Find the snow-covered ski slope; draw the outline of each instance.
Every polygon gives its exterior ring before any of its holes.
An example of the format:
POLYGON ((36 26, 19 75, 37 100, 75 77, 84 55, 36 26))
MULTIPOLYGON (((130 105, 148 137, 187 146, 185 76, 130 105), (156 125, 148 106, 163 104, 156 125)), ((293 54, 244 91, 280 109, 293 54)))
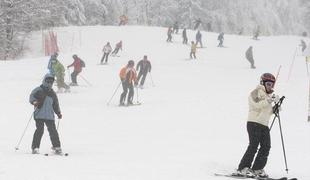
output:
MULTIPOLYGON (((0 61, 0 109, 0 180, 158 180, 225 180, 225 177, 215 177, 213 173, 226 173, 234 171, 247 147, 248 142, 246 123, 248 107, 247 100, 249 93, 259 82, 260 75, 265 72, 276 73, 281 65, 281 69, 275 90, 278 95, 285 95, 281 116, 287 158, 290 177, 298 177, 303 180, 309 180, 310 146, 310 125, 307 121, 308 95, 308 80, 304 57, 297 54, 289 81, 288 76, 294 53, 300 41, 300 37, 287 36, 261 37, 257 42, 247 36, 225 35, 224 48, 218 48, 217 34, 202 32, 203 42, 206 48, 197 48, 197 60, 189 60, 190 47, 182 44, 181 33, 173 36, 173 43, 166 43, 166 28, 131 26, 115 27, 103 26, 93 27, 71 27, 55 29, 58 36, 60 51, 59 60, 66 66, 72 62, 72 55, 76 54, 86 62, 86 66, 81 75, 93 85, 89 86, 79 76, 78 81, 81 86, 72 88, 72 93, 58 94, 63 117, 60 122, 59 133, 64 152, 71 154, 67 157, 32 155, 30 148, 35 125, 32 119, 17 153, 14 149, 31 115, 33 108, 28 101, 31 90, 40 84, 45 73, 49 57, 42 57, 41 31, 31 35, 30 47, 23 60, 11 61, 0 61), (121 68, 131 59, 137 61, 141 59, 146 54, 153 65, 152 73, 153 85, 150 76, 146 78, 145 89, 138 91, 141 106, 125 107, 118 107, 121 87, 108 107, 107 103, 120 81, 118 75, 121 68), (101 59, 103 46, 109 41, 113 47, 119 40, 123 41, 123 50, 119 53, 121 57, 110 57, 109 64, 105 66, 97 65, 101 59), (252 44, 257 69, 253 70, 245 58, 245 51, 252 44)), ((268 163, 265 169, 272 177, 286 176, 278 123, 272 129, 272 145, 268 163)), ((40 150, 42 154, 49 152, 51 145, 47 131, 45 131, 40 150)), ((189 41, 194 40, 196 31, 188 31, 189 41)), ((70 82, 67 71, 65 81, 70 82)), ((135 95, 134 102, 138 101, 135 95)))

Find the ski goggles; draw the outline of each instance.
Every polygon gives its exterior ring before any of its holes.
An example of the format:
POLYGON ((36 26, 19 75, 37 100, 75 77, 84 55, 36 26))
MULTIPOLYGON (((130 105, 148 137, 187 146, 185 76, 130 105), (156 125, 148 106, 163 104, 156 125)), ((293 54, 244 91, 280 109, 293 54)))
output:
POLYGON ((270 87, 273 88, 275 83, 271 81, 267 81, 264 83, 266 87, 270 87))
POLYGON ((54 82, 54 79, 48 78, 50 79, 46 79, 45 82, 51 84, 55 83, 54 82))

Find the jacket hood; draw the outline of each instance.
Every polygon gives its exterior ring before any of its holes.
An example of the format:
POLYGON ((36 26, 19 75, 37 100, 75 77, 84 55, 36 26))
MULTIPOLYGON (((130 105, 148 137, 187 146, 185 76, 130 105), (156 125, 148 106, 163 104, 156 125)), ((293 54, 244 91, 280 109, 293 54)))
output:
POLYGON ((45 81, 48 79, 52 79, 54 82, 55 78, 52 74, 46 74, 43 79, 42 85, 47 88, 50 89, 51 89, 53 84, 50 84, 45 81))

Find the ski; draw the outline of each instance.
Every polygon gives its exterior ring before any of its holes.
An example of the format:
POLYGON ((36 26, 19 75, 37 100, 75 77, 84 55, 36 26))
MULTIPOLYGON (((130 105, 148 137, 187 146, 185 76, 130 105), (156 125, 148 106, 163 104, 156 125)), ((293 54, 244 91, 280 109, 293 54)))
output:
POLYGON ((69 154, 67 153, 62 153, 58 154, 54 153, 45 153, 44 156, 69 156, 69 154))
POLYGON ((220 174, 216 173, 213 175, 218 176, 220 176, 225 177, 237 179, 249 179, 264 180, 297 180, 297 178, 289 178, 285 177, 277 178, 265 177, 267 178, 259 177, 250 177, 238 175, 230 174, 220 174))
POLYGON ((137 106, 143 104, 139 102, 140 103, 129 104, 117 105, 120 107, 124 107, 137 106))
POLYGON ((127 107, 132 106, 137 106, 143 104, 139 102, 140 103, 128 104, 126 105, 127 107))

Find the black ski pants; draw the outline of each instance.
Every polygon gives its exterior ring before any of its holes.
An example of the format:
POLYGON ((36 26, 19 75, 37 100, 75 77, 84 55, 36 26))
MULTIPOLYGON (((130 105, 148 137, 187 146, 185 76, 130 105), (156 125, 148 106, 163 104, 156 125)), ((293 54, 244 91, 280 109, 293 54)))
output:
POLYGON ((137 82, 139 82, 141 77, 142 77, 140 84, 141 85, 143 86, 147 75, 147 72, 145 73, 141 71, 140 71, 137 78, 137 82))
POLYGON ((196 53, 192 51, 190 53, 190 57, 192 60, 193 56, 195 60, 196 58, 196 53))
POLYGON ((71 73, 71 77, 72 83, 76 83, 77 85, 77 77, 80 72, 74 71, 71 73))
POLYGON ((112 51, 112 56, 113 54, 116 55, 117 54, 120 48, 115 48, 113 52, 112 51))
POLYGON ((252 58, 247 58, 247 59, 250 63, 251 64, 251 68, 255 68, 254 61, 254 59, 252 58))
POLYGON ((201 49, 203 47, 202 42, 202 40, 200 39, 196 39, 196 44, 197 46, 199 42, 200 44, 201 49))
POLYGON ((39 148, 40 148, 40 144, 42 136, 43 136, 44 130, 44 123, 47 127, 47 131, 48 130, 51 142, 53 147, 60 147, 60 142, 58 133, 56 129, 55 122, 54 120, 46 120, 39 119, 35 120, 36 124, 36 129, 34 133, 32 144, 32 149, 39 148))
POLYGON ((238 170, 241 170, 246 167, 251 168, 253 169, 251 170, 259 170, 264 168, 267 162, 268 157, 269 153, 271 147, 270 132, 268 127, 254 122, 247 122, 247 129, 249 137, 249 144, 245 153, 239 165, 238 170), (258 146, 260 146, 254 162, 252 166, 252 164, 253 160, 258 148, 258 146))
POLYGON ((128 91, 129 91, 128 97, 127 99, 127 103, 130 103, 128 104, 132 103, 134 94, 134 88, 133 84, 131 84, 127 82, 122 82, 123 92, 121 95, 120 100, 120 104, 123 104, 125 101, 128 91))
POLYGON ((166 41, 168 42, 172 42, 172 35, 170 34, 168 34, 168 37, 166 41))
POLYGON ((109 53, 104 53, 104 54, 101 60, 101 62, 102 64, 104 60, 106 64, 108 61, 108 59, 109 53))
POLYGON ((187 37, 183 37, 183 44, 187 44, 188 42, 188 38, 187 37))

